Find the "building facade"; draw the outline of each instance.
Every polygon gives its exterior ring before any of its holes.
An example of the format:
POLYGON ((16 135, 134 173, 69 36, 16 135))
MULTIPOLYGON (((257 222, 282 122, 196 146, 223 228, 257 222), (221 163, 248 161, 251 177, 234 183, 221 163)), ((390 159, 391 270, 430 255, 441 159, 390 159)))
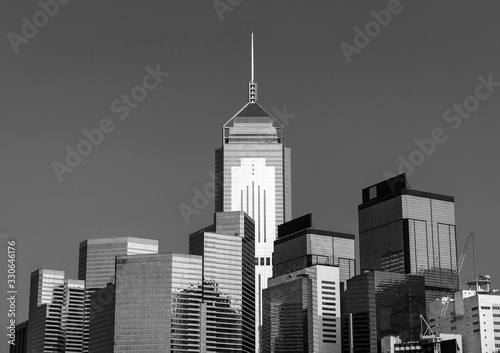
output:
POLYGON ((94 291, 90 296, 89 334, 89 352, 96 353, 105 353, 114 352, 115 313, 116 297, 116 287, 114 283, 109 283, 107 287, 105 288, 94 291))
POLYGON ((215 165, 216 186, 215 197, 215 212, 245 211, 255 222, 255 256, 258 260, 256 266, 255 294, 256 300, 256 342, 258 350, 258 328, 262 322, 261 310, 262 302, 262 290, 267 287, 267 279, 272 277, 272 270, 271 259, 273 251, 273 243, 276 238, 277 226, 282 223, 291 219, 291 153, 289 148, 284 147, 284 137, 282 124, 258 104, 257 84, 254 80, 253 59, 253 35, 252 38, 252 73, 249 88, 248 103, 223 125, 222 138, 222 146, 216 150, 215 165))
POLYGON ((203 323, 206 317, 206 307, 202 303, 202 256, 168 253, 125 256, 118 256, 116 260, 116 284, 114 344, 116 352, 158 353, 169 352, 206 352, 206 327, 203 323))
POLYGON ((190 235, 189 240, 189 248, 190 254, 203 256, 203 285, 202 290, 203 302, 206 306, 206 352, 255 352, 255 268, 254 264, 255 250, 255 228, 254 221, 245 213, 241 211, 223 212, 215 214, 215 223, 210 232, 205 229, 190 235))
POLYGON ((121 255, 150 254, 158 253, 158 240, 133 237, 111 237, 109 238, 88 239, 80 243, 79 250, 79 257, 78 276, 79 280, 84 280, 86 284, 86 312, 84 334, 84 353, 88 351, 89 342, 90 296, 93 292, 99 289, 105 288, 115 275, 115 257, 121 255))
POLYGON ((419 341, 421 328, 420 323, 420 315, 425 315, 426 306, 425 293, 425 280, 422 276, 370 270, 365 270, 360 274, 348 280, 347 289, 341 294, 342 312, 342 351, 353 353, 381 353, 381 339, 387 336, 399 336, 405 341, 419 341))
POLYGON ((453 286, 454 281, 458 286, 457 269, 457 256, 454 203, 454 197, 413 190, 409 188, 404 173, 385 181, 362 190, 363 203, 358 206, 359 226, 360 269, 370 269, 393 272, 418 274, 424 276, 426 281, 426 301, 430 302, 447 294, 453 286))
POLYGON ((341 331, 340 290, 339 267, 315 264, 283 275, 269 279, 268 288, 263 291, 264 300, 263 311, 263 322, 261 348, 261 352, 266 353, 290 352, 327 353, 334 353, 341 352, 341 331))
POLYGON ((441 317, 442 308, 446 299, 436 301, 432 307, 435 309, 430 312, 429 323, 432 329, 437 332, 462 335, 463 352, 472 353, 496 353, 500 352, 500 291, 490 291, 489 286, 490 281, 488 277, 483 277, 469 283, 471 286, 469 290, 462 290, 455 293, 454 298, 449 304, 444 317, 441 317), (484 287, 478 284, 486 285, 484 287))
POLYGON ((351 234, 321 230, 314 227, 312 220, 312 214, 308 214, 278 226, 278 237, 274 244, 273 271, 273 278, 290 272, 317 264, 332 265, 339 267, 339 271, 341 287, 345 288, 346 280, 356 275, 355 247, 355 235, 351 234))
POLYGON ((66 279, 64 271, 40 269, 31 273, 31 277, 27 347, 27 351, 31 353, 46 352, 82 352, 84 348, 84 327, 85 281, 66 279))
POLYGON ((9 353, 27 353, 27 337, 28 321, 25 321, 15 325, 15 343, 14 345, 10 345, 9 349, 9 353))

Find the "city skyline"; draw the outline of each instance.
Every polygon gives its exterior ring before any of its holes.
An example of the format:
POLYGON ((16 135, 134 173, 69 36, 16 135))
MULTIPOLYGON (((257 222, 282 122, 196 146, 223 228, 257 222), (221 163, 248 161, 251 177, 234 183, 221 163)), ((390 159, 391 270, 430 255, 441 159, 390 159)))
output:
MULTIPOLYGON (((455 196, 458 253, 471 229, 475 231, 476 272, 491 274, 494 288, 499 286, 494 220, 498 214, 497 160, 499 120, 495 120, 500 92, 495 92, 458 128, 442 119, 447 109, 463 102, 489 74, 498 82, 499 26, 493 15, 498 12, 498 4, 488 4, 481 8, 464 2, 454 7, 440 3, 431 8, 415 3, 402 3, 406 8, 348 64, 339 47, 340 42, 353 43, 355 25, 362 27, 372 18, 369 11, 387 8, 387 2, 312 5, 280 2, 273 4, 243 2, 221 20, 211 4, 193 9, 185 4, 144 6, 129 2, 115 17, 116 4, 100 4, 92 8, 72 2, 59 8, 59 13, 16 54, 5 36, 1 46, 4 51, 1 89, 4 127, 0 133, 2 169, 0 188, 3 196, 0 232, 17 240, 18 323, 27 318, 30 273, 39 267, 64 270, 69 278, 77 278, 78 244, 86 239, 119 236, 143 237, 161 240, 160 252, 187 252, 188 234, 212 222, 214 207, 213 197, 186 222, 178 208, 182 203, 193 207, 193 189, 201 190, 213 180, 213 149, 220 146, 220 126, 246 102, 249 73, 248 36, 254 30, 256 51, 256 81, 260 82, 259 100, 285 124, 287 146, 292 148, 294 217, 313 211, 320 228, 358 234, 356 206, 361 202, 361 188, 381 181, 388 170, 398 175, 399 155, 406 160, 418 146, 414 141, 428 139, 436 128, 444 128, 448 137, 408 176, 413 188, 455 196), (104 117, 111 117, 116 127, 60 184, 50 163, 65 160, 67 145, 74 147, 84 138, 81 131, 95 129, 104 117), (149 69, 170 73, 123 121, 110 110, 110 103, 142 82, 149 69), (178 13, 191 17, 185 25, 175 18, 178 13), (419 22, 425 16, 430 23, 424 27, 419 22), (205 33, 195 26, 193 22, 207 27, 205 33), (270 26, 278 18, 282 28, 270 26), (185 30, 179 39, 176 25, 185 30)), ((39 8, 37 4, 9 4, 9 10, 0 15, 5 33, 20 32, 23 16, 31 17, 39 8)), ((473 278, 472 252, 469 248, 461 282, 473 278)))

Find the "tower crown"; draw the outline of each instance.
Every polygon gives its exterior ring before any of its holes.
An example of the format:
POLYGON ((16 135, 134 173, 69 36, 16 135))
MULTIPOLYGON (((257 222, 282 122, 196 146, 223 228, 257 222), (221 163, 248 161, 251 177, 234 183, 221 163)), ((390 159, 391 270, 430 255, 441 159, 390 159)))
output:
POLYGON ((257 101, 257 84, 254 80, 254 50, 253 37, 253 33, 252 31, 251 38, 251 79, 249 83, 249 103, 256 103, 257 101))

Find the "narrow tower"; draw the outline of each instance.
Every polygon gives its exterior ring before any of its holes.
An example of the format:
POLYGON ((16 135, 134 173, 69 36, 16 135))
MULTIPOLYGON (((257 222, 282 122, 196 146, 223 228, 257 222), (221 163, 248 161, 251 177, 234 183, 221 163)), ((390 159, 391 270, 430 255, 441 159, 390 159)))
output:
POLYGON ((284 147, 283 126, 257 103, 257 84, 254 80, 254 66, 253 33, 252 33, 251 56, 251 79, 249 83, 248 103, 222 126, 222 146, 216 150, 216 197, 215 202, 216 212, 245 211, 255 222, 255 309, 256 331, 256 351, 259 351, 260 326, 262 325, 262 290, 267 288, 268 278, 272 277, 272 263, 273 245, 277 232, 277 226, 291 219, 291 196, 290 149, 284 147))

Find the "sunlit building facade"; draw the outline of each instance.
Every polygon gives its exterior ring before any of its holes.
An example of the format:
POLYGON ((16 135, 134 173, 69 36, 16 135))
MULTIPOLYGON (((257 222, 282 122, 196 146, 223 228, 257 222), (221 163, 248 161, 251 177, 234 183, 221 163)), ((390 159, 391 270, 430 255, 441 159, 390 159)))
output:
POLYGON ((267 279, 272 277, 272 266, 271 261, 273 250, 273 243, 276 238, 277 226, 282 223, 291 219, 292 206, 291 201, 291 153, 289 148, 284 147, 283 125, 257 103, 257 84, 254 80, 253 71, 253 39, 252 41, 252 76, 249 85, 248 103, 223 125, 222 138, 222 147, 216 150, 215 167, 216 183, 215 208, 216 212, 244 211, 255 221, 255 249, 256 273, 255 286, 256 308, 256 342, 258 351, 258 328, 262 322, 261 308, 262 302, 262 290, 267 287, 267 279))
POLYGON ((116 261, 116 278, 115 323, 114 338, 115 352, 157 353, 172 352, 206 352, 204 317, 206 316, 206 309, 202 302, 202 256, 168 253, 126 256, 118 256, 116 261))
POLYGON ((31 273, 30 298, 28 328, 27 351, 31 353, 42 352, 82 352, 84 348, 84 315, 85 293, 85 281, 66 279, 64 271, 40 269, 31 273))

